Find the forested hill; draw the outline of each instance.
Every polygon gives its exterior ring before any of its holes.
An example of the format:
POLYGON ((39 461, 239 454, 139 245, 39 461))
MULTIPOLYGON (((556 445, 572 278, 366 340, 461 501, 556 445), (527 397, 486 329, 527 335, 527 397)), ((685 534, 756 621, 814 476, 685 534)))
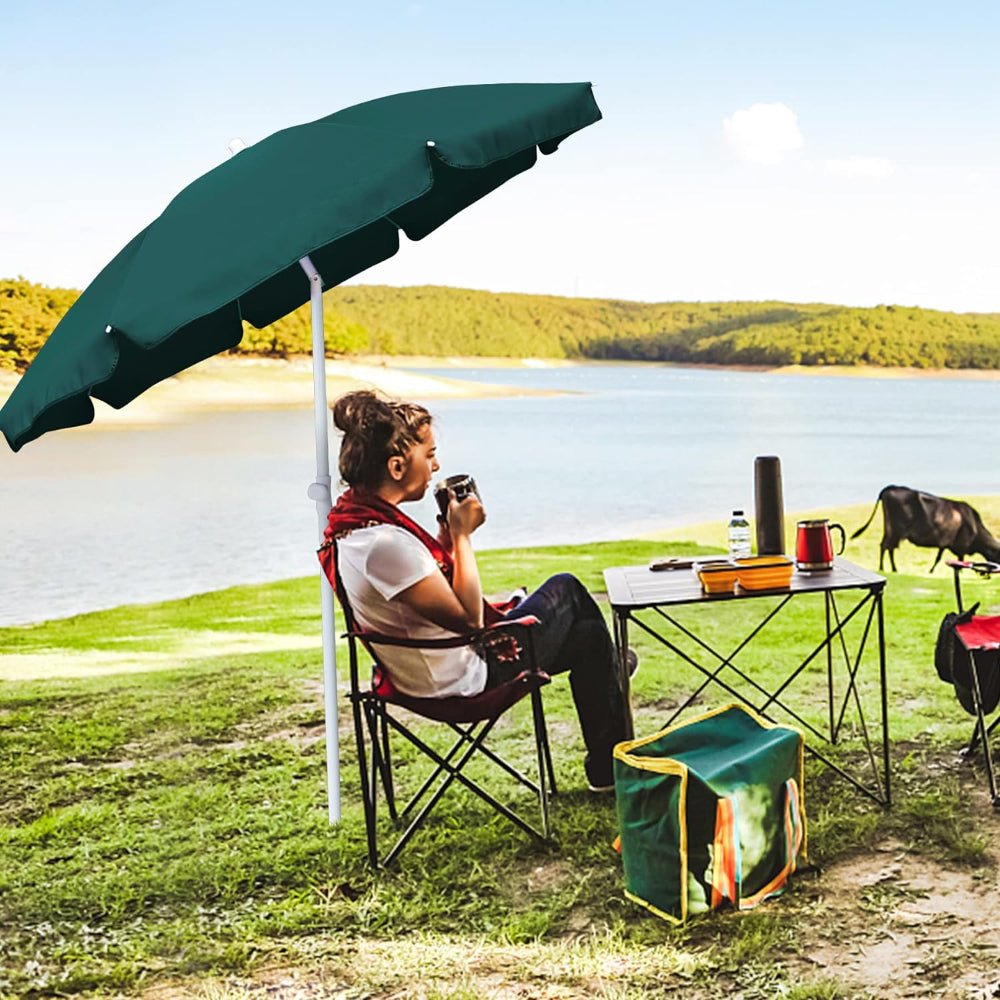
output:
MULTIPOLYGON (((325 293, 327 350, 336 354, 406 354, 654 360, 708 364, 784 365, 857 364, 930 368, 1000 368, 1000 314, 958 314, 891 305, 866 308, 773 302, 652 303, 489 292, 443 287, 340 286, 325 293)), ((23 370, 79 292, 0 278, 0 368, 23 370)), ((239 352, 280 356, 310 351, 309 310, 307 305, 261 331, 247 326, 239 352)))

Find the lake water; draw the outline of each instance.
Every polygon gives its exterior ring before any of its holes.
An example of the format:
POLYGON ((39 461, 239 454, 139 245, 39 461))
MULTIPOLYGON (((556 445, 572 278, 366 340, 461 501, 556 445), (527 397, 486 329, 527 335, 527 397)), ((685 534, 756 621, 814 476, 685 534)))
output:
MULTIPOLYGON (((432 401, 443 474, 471 472, 476 478, 490 517, 476 537, 481 548, 622 538, 699 520, 727 520, 733 507, 753 508, 753 460, 757 454, 778 454, 782 461, 786 511, 871 500, 886 483, 900 483, 943 494, 1000 494, 1000 468, 992 462, 997 382, 968 380, 809 376, 643 366, 589 364, 554 369, 440 369, 447 376, 561 391, 569 395, 432 401)), ((261 582, 315 572, 316 510, 304 494, 315 473, 311 410, 204 414, 165 427, 56 432, 28 445, 17 455, 0 448, 0 624, 14 624, 129 603, 166 599, 239 583, 261 582)), ((434 523, 430 497, 409 511, 426 525, 434 523)))

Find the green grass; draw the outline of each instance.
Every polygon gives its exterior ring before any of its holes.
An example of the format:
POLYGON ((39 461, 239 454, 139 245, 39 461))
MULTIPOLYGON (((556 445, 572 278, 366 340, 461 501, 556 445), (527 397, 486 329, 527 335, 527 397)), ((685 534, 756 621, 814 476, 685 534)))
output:
MULTIPOLYGON (((623 898, 619 860, 609 846, 616 832, 613 800, 596 800, 585 791, 580 740, 568 684, 558 678, 544 694, 560 789, 552 807, 556 842, 538 844, 510 827, 465 793, 448 795, 392 872, 368 870, 349 705, 341 690, 340 710, 344 822, 327 825, 320 650, 317 580, 304 578, 0 631, 0 894, 0 996, 128 993, 170 978, 319 963, 344 971, 341 986, 381 995, 433 958, 461 967, 470 950, 518 981, 530 982, 542 962, 555 981, 594 996, 666 995, 683 986, 699 996, 847 997, 834 979, 798 979, 789 964, 810 911, 794 892, 753 914, 709 916, 679 930, 647 915, 623 898), (19 659, 50 663, 56 678, 16 681, 19 659), (107 656, 109 673, 76 675, 80 662, 99 668, 107 656), (116 671, 111 653, 133 658, 127 672, 116 671)), ((811 859, 823 865, 886 837, 951 864, 982 865, 988 840, 968 801, 969 768, 940 775, 932 765, 967 739, 971 725, 930 665, 936 624, 953 603, 950 575, 914 571, 928 551, 920 550, 888 586, 886 600, 897 806, 886 813, 811 763, 805 788, 811 859)), ((712 552, 714 526, 693 540, 649 540, 483 553, 479 560, 487 589, 496 592, 568 569, 600 592, 604 566, 644 562, 656 554, 712 552)), ((637 637, 642 664, 634 689, 637 732, 658 729, 687 679, 673 657, 647 637, 637 637)), ((804 602, 763 635, 748 664, 771 680, 817 619, 804 602)), ((531 749, 527 712, 516 711, 497 728, 500 746, 526 763, 531 749)), ((465 973, 428 984, 426 996, 479 997, 483 979, 465 973)), ((764 598, 700 624, 724 645, 764 598)), ((826 717, 818 664, 795 701, 818 724, 826 717)), ((850 556, 873 566, 879 533, 871 528, 850 556)), ((401 782, 409 780, 411 757, 399 752, 401 782)), ((842 515, 850 527, 868 515, 858 507, 842 515)), ((841 755, 857 764, 858 744, 849 741, 841 755)), ((992 591, 979 581, 970 584, 988 604, 992 591)))

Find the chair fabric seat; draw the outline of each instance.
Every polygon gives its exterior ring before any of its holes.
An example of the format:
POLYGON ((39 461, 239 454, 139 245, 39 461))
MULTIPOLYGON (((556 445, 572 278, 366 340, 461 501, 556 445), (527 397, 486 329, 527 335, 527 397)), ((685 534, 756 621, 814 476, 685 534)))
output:
POLYGON ((373 695, 388 704, 392 704, 434 721, 449 723, 471 723, 483 721, 506 711, 520 700, 550 682, 550 677, 543 672, 523 671, 511 680, 473 696, 452 696, 440 698, 418 698, 409 696, 395 689, 387 673, 377 665, 372 690, 373 695))
POLYGON ((1000 616, 973 616, 969 622, 955 626, 955 630, 966 650, 985 649, 1000 649, 1000 616))

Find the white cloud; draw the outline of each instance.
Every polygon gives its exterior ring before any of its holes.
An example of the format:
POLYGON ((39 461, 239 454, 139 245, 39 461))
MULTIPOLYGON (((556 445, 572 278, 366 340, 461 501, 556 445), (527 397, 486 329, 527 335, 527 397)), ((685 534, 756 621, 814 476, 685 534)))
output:
POLYGON ((888 158, 882 157, 853 155, 847 158, 829 160, 826 165, 829 172, 848 177, 857 178, 882 178, 890 176, 893 172, 893 167, 888 158))
POLYGON ((723 120, 723 130, 726 141, 739 159, 760 164, 778 164, 786 153, 803 148, 804 143, 803 136, 799 128, 796 114, 783 102, 771 103, 755 103, 747 109, 738 110, 723 120))

